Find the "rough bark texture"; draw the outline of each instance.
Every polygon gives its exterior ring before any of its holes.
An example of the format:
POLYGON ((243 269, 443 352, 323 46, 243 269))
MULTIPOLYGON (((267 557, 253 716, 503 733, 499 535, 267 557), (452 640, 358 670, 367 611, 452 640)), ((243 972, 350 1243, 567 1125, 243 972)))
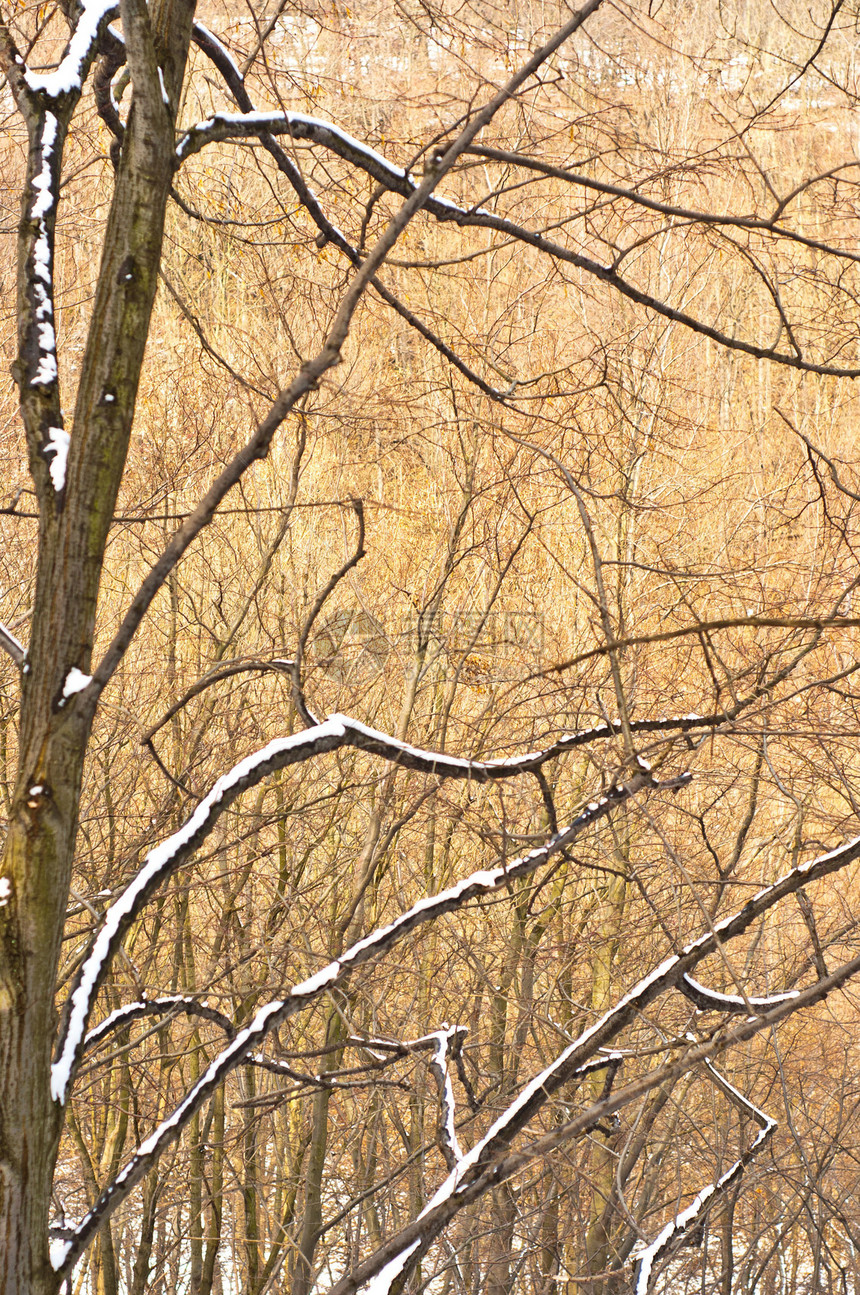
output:
MULTIPOLYGON (((89 673, 105 544, 124 466, 160 261, 165 209, 173 174, 173 119, 161 95, 157 68, 161 65, 171 102, 177 102, 190 38, 193 4, 188 0, 154 6, 152 20, 145 6, 132 0, 121 12, 136 90, 121 155, 78 394, 64 491, 58 492, 50 476, 45 431, 56 416, 56 390, 33 385, 25 291, 16 375, 40 508, 37 581, 27 665, 22 680, 20 751, 13 807, 0 872, 9 883, 8 901, 0 907, 0 1291, 38 1295, 56 1290, 58 1281, 49 1261, 48 1230, 52 1177, 63 1116, 50 1094, 50 1056, 56 1023, 54 989, 75 844, 84 760, 94 706, 85 691, 64 699, 63 682, 72 666, 89 673)), ((26 283, 33 242, 33 222, 24 211, 19 234, 19 278, 26 283)), ((33 115, 30 140, 38 140, 43 113, 33 115)), ((31 146, 31 172, 38 163, 38 152, 31 146)))

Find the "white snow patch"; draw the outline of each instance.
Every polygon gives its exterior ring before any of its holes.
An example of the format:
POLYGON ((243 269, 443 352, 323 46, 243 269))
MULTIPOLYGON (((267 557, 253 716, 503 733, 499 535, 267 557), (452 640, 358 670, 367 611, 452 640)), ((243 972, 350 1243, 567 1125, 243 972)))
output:
POLYGON ((54 202, 54 195, 52 190, 50 162, 57 136, 58 124, 56 116, 48 111, 45 116, 41 139, 42 161, 42 170, 32 179, 32 187, 36 194, 36 199, 31 208, 31 215, 39 221, 50 211, 54 202))
POLYGON ((92 676, 85 674, 77 667, 72 667, 67 673, 63 688, 63 697, 67 698, 85 689, 92 680, 92 676))
POLYGON ((71 1241, 55 1238, 50 1241, 49 1255, 52 1268, 57 1271, 61 1268, 71 1247, 71 1241))
POLYGON ((50 427, 48 431, 48 442, 44 453, 53 455, 49 470, 54 488, 57 493, 61 492, 64 487, 67 461, 70 442, 70 434, 62 428, 50 427))
POLYGON ((33 92, 44 91, 51 99, 81 89, 84 66, 92 51, 98 32, 99 24, 106 15, 117 8, 116 0, 91 0, 85 4, 62 61, 55 71, 45 74, 37 74, 27 70, 24 75, 25 82, 33 92))
POLYGON ((55 114, 48 112, 45 116, 41 137, 42 169, 34 178, 31 186, 35 195, 31 208, 31 214, 38 224, 38 234, 33 247, 33 283, 34 313, 38 335, 39 359, 32 381, 33 386, 53 384, 58 374, 55 351, 56 341, 53 323, 52 280, 52 259, 48 229, 44 219, 54 205, 55 197, 52 186, 50 161, 57 138, 58 122, 55 114))
POLYGON ((360 1289, 368 1295, 386 1295, 395 1279, 401 1272, 410 1256, 418 1246, 420 1242, 416 1241, 402 1252, 389 1261, 373 1279, 360 1289))
POLYGON ((52 324, 42 322, 39 326, 39 347, 41 352, 37 369, 32 380, 32 386, 50 385, 56 380, 58 373, 55 352, 55 336, 52 324))
POLYGON ((448 1066, 448 1053, 453 1032, 446 1025, 440 1030, 432 1033, 429 1037, 435 1040, 433 1064, 440 1073, 442 1081, 442 1109, 445 1138, 450 1149, 457 1161, 462 1159, 463 1153, 457 1138, 455 1122, 455 1099, 448 1066))
POLYGON ((291 995, 295 997, 313 995, 338 976, 341 970, 340 962, 335 962, 329 964, 313 975, 293 987, 291 995))

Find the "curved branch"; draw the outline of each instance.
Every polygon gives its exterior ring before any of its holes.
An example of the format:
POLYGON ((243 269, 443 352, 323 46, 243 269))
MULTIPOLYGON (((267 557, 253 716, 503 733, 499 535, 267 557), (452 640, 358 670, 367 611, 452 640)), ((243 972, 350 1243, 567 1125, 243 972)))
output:
MULTIPOLYGON (((208 1021, 220 1027, 230 1039, 236 1038, 237 1030, 236 1024, 228 1016, 191 996, 183 995, 167 995, 152 999, 146 998, 116 1009, 97 1026, 87 1034, 84 1043, 85 1052, 101 1043, 111 1034, 129 1025, 136 1020, 154 1016, 171 1016, 184 1015, 208 1021)), ((326 1084, 325 1078, 298 1071, 287 1062, 258 1054, 248 1053, 243 1060, 243 1064, 252 1065, 278 1075, 286 1076, 304 1085, 326 1084)))
MULTIPOLYGON (((270 133, 259 136, 262 143, 286 178, 320 232, 319 237, 323 244, 329 242, 343 253, 356 268, 362 260, 357 249, 351 245, 340 230, 328 220, 313 191, 306 183, 299 169, 270 133)), ((469 381, 492 400, 503 404, 513 393, 513 389, 502 392, 483 379, 446 343, 375 276, 371 280, 371 285, 380 298, 414 329, 469 381)), ((219 71, 242 113, 254 113, 254 108, 244 84, 244 79, 226 47, 199 21, 193 27, 193 40, 219 71)))
POLYGON ((705 1064, 719 1086, 727 1095, 759 1124, 760 1132, 735 1163, 713 1183, 701 1190, 690 1204, 663 1228, 659 1235, 638 1257, 633 1295, 649 1295, 655 1275, 655 1265, 660 1259, 670 1256, 683 1242, 685 1236, 699 1224, 718 1199, 743 1173, 746 1167, 768 1142, 776 1129, 778 1123, 747 1099, 706 1060, 705 1064))
MULTIPOLYGON (((467 209, 430 193, 433 186, 426 178, 420 186, 401 168, 393 166, 381 155, 332 124, 304 114, 288 112, 247 112, 238 114, 217 113, 186 132, 177 145, 177 165, 210 142, 281 134, 321 144, 373 177, 390 190, 410 199, 423 198, 419 205, 439 221, 453 221, 462 227, 489 228, 514 238, 595 277, 635 303, 718 343, 722 347, 808 373, 853 378, 860 377, 860 369, 817 363, 734 337, 639 289, 613 269, 483 208, 467 209)), ((459 142, 444 156, 452 161, 469 146, 459 142)), ((433 184, 449 167, 449 161, 433 180, 433 184)))
POLYGON ((430 1036, 433 1049, 429 1067, 434 1077, 439 1095, 440 1109, 438 1136, 439 1145, 449 1170, 454 1169, 463 1156, 456 1133, 455 1118, 455 1100, 449 1071, 448 1058, 459 1054, 467 1031, 465 1027, 456 1026, 452 1028, 444 1027, 430 1036))
POLYGON ((800 991, 796 990, 765 997, 730 995, 711 990, 689 976, 683 976, 677 988, 702 1011, 718 1011, 724 1013, 749 1015, 751 1009, 766 1011, 782 1003, 799 997, 800 991))
MULTIPOLYGON (((105 1189, 77 1229, 76 1236, 58 1265, 58 1271, 68 1272, 105 1219, 121 1204, 222 1082, 271 1031, 321 996, 343 985, 355 969, 387 953, 413 930, 475 900, 508 889, 513 881, 530 875, 619 805, 643 790, 675 789, 689 781, 689 774, 662 783, 641 770, 628 782, 589 804, 561 834, 516 860, 493 869, 477 871, 434 896, 424 897, 393 921, 352 945, 345 953, 290 990, 286 997, 266 1003, 211 1064, 179 1105, 141 1145, 112 1184, 105 1189)), ((112 947, 108 931, 114 932, 123 918, 110 918, 115 909, 129 912, 128 894, 136 889, 134 883, 110 911, 92 953, 84 963, 78 984, 71 996, 71 1007, 58 1060, 53 1067, 52 1087, 58 1101, 66 1098, 73 1068, 79 1060, 80 1040, 90 1005, 86 994, 92 994, 103 973, 103 959, 112 947)), ((307 740, 307 732, 298 737, 307 740)))
POLYGON ((144 998, 116 1009, 86 1035, 84 1042, 84 1052, 100 1044, 111 1034, 135 1021, 150 1016, 177 1015, 181 1014, 198 1017, 212 1022, 229 1031, 233 1030, 232 1021, 222 1013, 188 995, 168 995, 155 998, 144 998))
POLYGON ((201 678, 174 703, 169 708, 160 719, 141 736, 140 745, 150 745, 153 738, 160 730, 167 723, 194 698, 210 687, 217 683, 240 674, 254 671, 261 672, 271 671, 282 675, 292 665, 291 661, 277 659, 270 662, 258 660, 234 661, 209 673, 201 678))
MULTIPOLYGON (((244 792, 279 770, 346 746, 362 750, 404 767, 444 779, 460 779, 484 783, 536 772, 545 763, 571 749, 622 733, 620 719, 563 737, 546 749, 492 761, 475 761, 419 749, 344 715, 336 714, 300 733, 273 740, 265 748, 245 758, 219 779, 177 832, 147 853, 135 878, 105 914, 104 922, 78 972, 66 1006, 52 1076, 52 1092, 56 1100, 64 1101, 75 1069, 94 998, 113 957, 131 923, 153 895, 192 855, 224 812, 244 792)), ((725 713, 708 716, 692 715, 630 722, 631 732, 684 732, 715 727, 733 716, 725 713)), ((626 786, 641 785, 680 787, 690 776, 658 785, 644 769, 626 786)), ((589 809, 605 813, 621 792, 614 788, 598 802, 593 802, 589 809)), ((564 840, 566 832, 553 839, 564 840)))
POLYGON ((734 628, 779 628, 823 630, 829 628, 850 628, 860 626, 860 618, 835 615, 818 617, 762 616, 727 617, 698 622, 694 625, 613 640, 548 668, 543 674, 559 673, 576 665, 619 649, 645 644, 670 641, 691 635, 699 635, 710 631, 734 628))
POLYGON ((91 63, 97 52, 102 28, 120 13, 117 0, 83 0, 77 22, 59 66, 47 74, 23 73, 29 90, 35 94, 43 93, 49 99, 63 99, 68 96, 79 97, 91 63))
POLYGON ((312 727, 319 722, 308 708, 304 694, 301 672, 302 662, 307 640, 314 623, 328 598, 345 576, 362 560, 366 553, 364 546, 365 534, 363 502, 356 498, 351 501, 358 523, 358 534, 355 553, 330 578, 315 600, 306 619, 299 637, 294 658, 291 665, 292 695, 296 709, 307 727, 312 727))
MULTIPOLYGON (((66 1006, 52 1072, 51 1090, 55 1101, 64 1102, 77 1066, 95 996, 130 925, 155 893, 203 842, 224 811, 243 793, 276 771, 348 745, 431 775, 485 782, 530 771, 530 761, 543 755, 477 765, 467 760, 421 751, 338 714, 302 733, 273 741, 260 751, 242 761, 220 779, 176 833, 147 853, 136 876, 109 909, 76 975, 66 1006)), ((642 787, 677 788, 690 780, 690 774, 660 784, 644 769, 623 786, 610 789, 599 801, 591 802, 570 827, 527 856, 529 873, 543 861, 545 851, 552 855, 580 833, 584 825, 598 820, 642 787)), ((499 870, 499 877, 507 877, 523 860, 499 870)), ((495 872, 489 889, 498 886, 495 872)), ((455 907, 462 901, 457 887, 455 907)), ((492 874, 480 873, 483 880, 492 874)))

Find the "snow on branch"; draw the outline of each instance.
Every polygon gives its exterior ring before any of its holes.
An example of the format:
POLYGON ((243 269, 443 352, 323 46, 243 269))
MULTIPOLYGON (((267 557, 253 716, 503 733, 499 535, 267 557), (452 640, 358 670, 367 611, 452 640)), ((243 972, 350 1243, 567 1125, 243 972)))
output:
MULTIPOLYGON (((750 1017, 731 1030, 695 1044, 685 1056, 643 1074, 612 1095, 606 1095, 560 1127, 538 1137, 521 1150, 510 1152, 503 1144, 498 1157, 463 1178, 455 1193, 449 1192, 405 1226, 373 1254, 336 1282, 327 1295, 354 1295, 359 1291, 387 1295, 386 1277, 401 1274, 407 1263, 419 1260, 459 1210, 479 1199, 486 1191, 499 1185, 569 1140, 594 1128, 597 1123, 630 1103, 639 1101, 646 1093, 676 1079, 714 1054, 745 1042, 762 1030, 785 1018, 796 1007, 783 1002, 764 1017, 750 1017)), ((822 1000, 834 989, 840 987, 860 971, 860 957, 854 958, 826 979, 803 991, 799 1008, 822 1000)), ((596 1069, 611 1066, 617 1071, 624 1058, 624 1053, 610 1052, 575 1069, 568 1078, 576 1079, 596 1069)), ((552 1091, 557 1091, 558 1083, 552 1082, 552 1091)))
MULTIPOLYGON (((30 150, 35 169, 30 181, 29 216, 33 224, 28 260, 27 287, 32 318, 31 323, 35 342, 31 362, 30 387, 52 387, 58 378, 54 322, 53 285, 53 234, 59 185, 60 140, 58 117, 52 112, 46 111, 30 150)), ((50 428, 46 434, 42 452, 62 460, 61 478, 58 484, 51 466, 55 489, 60 490, 64 483, 65 456, 61 449, 65 434, 61 428, 50 428)))
MULTIPOLYGON (((300 202, 316 225, 322 238, 338 247, 357 268, 361 262, 360 252, 326 216, 314 192, 306 183, 300 170, 272 136, 263 135, 261 141, 293 188, 300 202)), ((469 381, 494 400, 504 402, 512 392, 498 390, 467 365, 457 353, 401 300, 375 276, 370 280, 376 293, 469 381)), ((254 112, 254 106, 246 90, 242 76, 231 56, 220 41, 201 22, 194 22, 193 39, 219 71, 242 112, 254 112)))
POLYGON ((519 1095, 496 1120, 489 1130, 469 1152, 461 1155, 451 1167, 448 1176, 412 1224, 407 1226, 403 1245, 384 1246, 374 1272, 373 1259, 361 1267, 370 1269, 363 1278, 347 1276, 335 1284, 329 1295, 343 1295, 360 1290, 364 1295, 388 1295, 396 1279, 402 1275, 407 1265, 418 1261, 447 1222, 460 1207, 458 1198, 466 1195, 485 1174, 489 1165, 508 1148, 513 1137, 522 1130, 553 1093, 566 1083, 599 1069, 609 1069, 611 1083, 622 1061, 621 1053, 609 1052, 581 1064, 574 1059, 597 1027, 592 1027, 562 1051, 560 1055, 528 1083, 519 1095), (429 1223, 426 1232, 421 1236, 420 1225, 425 1218, 429 1223))
POLYGON ((700 1191, 689 1205, 664 1227, 655 1240, 638 1256, 633 1295, 649 1295, 655 1275, 655 1267, 659 1260, 672 1254, 683 1241, 685 1235, 700 1223, 706 1213, 725 1190, 742 1175, 745 1168, 770 1139, 778 1123, 751 1102, 706 1060, 704 1064, 711 1073, 718 1085, 727 1095, 759 1124, 760 1132, 742 1155, 720 1178, 700 1191))
MULTIPOLYGON (((347 716, 336 714, 300 733, 275 740, 238 763, 217 781, 184 824, 171 836, 146 854, 136 875, 116 901, 106 911, 103 922, 77 974, 66 1008, 52 1075, 52 1097, 64 1103, 82 1046, 95 996, 116 950, 130 925, 154 893, 183 864, 206 837, 218 819, 240 794, 276 771, 348 745, 433 776, 485 782, 531 772, 575 742, 564 738, 547 750, 501 760, 478 762, 423 750, 385 734, 347 716)), ((659 785, 646 773, 636 775, 626 787, 615 788, 583 812, 587 820, 607 813, 617 802, 643 786, 680 786, 690 775, 659 785)))
POLYGON ((59 191, 62 150, 70 117, 80 96, 84 79, 95 56, 103 26, 119 11, 115 0, 82 0, 74 30, 58 67, 49 73, 36 73, 27 68, 19 54, 14 56, 14 84, 19 107, 27 120, 29 136, 29 160, 25 218, 21 225, 22 257, 26 264, 25 294, 17 377, 26 403, 25 387, 39 389, 33 409, 38 410, 38 447, 44 458, 55 493, 63 492, 70 437, 63 427, 59 401, 54 302, 54 232, 59 191))
MULTIPOLYGON (((605 1050, 625 1027, 669 989, 676 988, 693 967, 723 944, 745 932, 764 912, 808 880, 823 878, 860 857, 860 837, 797 867, 769 887, 764 888, 744 906, 655 968, 566 1048, 541 1073, 534 1077, 475 1147, 462 1158, 417 1219, 331 1288, 329 1295, 385 1295, 407 1265, 418 1261, 461 1207, 516 1170, 499 1166, 497 1157, 506 1154, 511 1142, 549 1097, 571 1080, 601 1066, 619 1066, 622 1054, 605 1050)), ((794 996, 785 996, 770 1009, 781 1019, 796 1001, 799 1008, 818 1000, 858 972, 859 957, 825 980, 794 996)), ((739 1174, 772 1130, 764 1131, 729 1173, 739 1174)), ((741 1026, 740 1040, 772 1018, 755 1016, 741 1026)), ((702 1205, 730 1182, 726 1174, 715 1186, 708 1187, 696 1203, 702 1205)), ((563 1128, 550 1136, 554 1145, 571 1131, 563 1128)), ((649 1087, 664 1077, 651 1075, 647 1082, 649 1087)), ((686 1213, 675 1221, 682 1227, 686 1213)), ((610 1104, 615 1110, 621 1101, 610 1104)))
POLYGON ((689 976, 684 976, 679 983, 679 989, 702 1010, 730 1013, 748 1013, 752 1011, 766 1011, 779 1004, 800 997, 800 991, 796 990, 765 997, 744 996, 723 994, 708 988, 689 976))
MULTIPOLYGON (((155 998, 144 997, 137 1001, 115 1009, 97 1026, 87 1033, 84 1043, 84 1052, 96 1047, 112 1034, 143 1018, 183 1015, 205 1020, 220 1027, 230 1039, 235 1037, 237 1028, 233 1020, 207 1003, 189 995, 166 995, 155 998)), ((242 1064, 252 1065, 274 1074, 289 1076, 301 1085, 325 1083, 324 1077, 300 1072, 287 1062, 258 1053, 248 1053, 242 1064)), ((394 1050, 399 1054, 406 1054, 409 1048, 402 1046, 394 1050)), ((352 1040, 360 1047, 361 1041, 352 1040)))
POLYGON ((244 78, 230 53, 220 40, 198 18, 193 24, 193 36, 195 40, 204 51, 216 58, 224 71, 231 89, 235 91, 235 87, 244 85, 244 78))
POLYGON ((116 0, 84 0, 75 28, 60 64, 54 71, 40 75, 27 70, 24 74, 24 81, 32 92, 45 94, 49 99, 56 99, 69 94, 80 94, 85 76, 96 51, 101 25, 115 17, 120 10, 116 0))
POLYGON ((19 668, 24 666, 26 658, 26 651, 19 639, 0 621, 0 646, 12 659, 19 668))
MULTIPOLYGON (((860 837, 801 865, 753 897, 742 908, 668 958, 649 973, 527 1085, 476 1146, 461 1159, 416 1221, 332 1288, 332 1295, 343 1295, 370 1283, 375 1295, 385 1295, 383 1272, 394 1281, 410 1260, 421 1255, 462 1205, 492 1184, 494 1162, 550 1096, 570 1080, 600 1066, 616 1065, 620 1055, 605 1051, 624 1028, 720 945, 745 932, 763 913, 802 884, 828 876, 860 856, 860 837)), ((475 873, 435 896, 423 898, 388 926, 381 927, 349 948, 343 955, 292 989, 286 998, 265 1004, 212 1063, 175 1110, 141 1144, 116 1179, 103 1192, 78 1227, 56 1269, 67 1275, 102 1222, 120 1205, 226 1077, 267 1034, 327 990, 341 986, 354 968, 385 954, 410 931, 475 899, 508 887, 511 881, 530 874, 613 808, 642 789, 678 785, 678 780, 661 784, 642 771, 631 782, 590 805, 564 830, 538 849, 503 867, 475 873)), ((801 993, 798 1006, 817 1000, 858 971, 859 958, 828 979, 801 993)), ((773 1009, 782 1015, 790 1004, 785 1002, 773 1009)))
POLYGON ((467 1032, 465 1027, 444 1027, 427 1037, 434 1043, 430 1067, 438 1088, 440 1103, 439 1144, 449 1169, 453 1170, 463 1156, 457 1137, 454 1119, 456 1107, 447 1058, 460 1048, 467 1032))
MULTIPOLYGON (((814 363, 799 354, 779 352, 773 346, 762 346, 725 333, 649 294, 621 276, 614 266, 606 265, 482 207, 466 208, 430 193, 421 206, 438 221, 452 221, 462 226, 487 228, 531 246, 596 278, 637 304, 717 342, 720 346, 807 372, 846 377, 860 377, 860 369, 814 363)), ((176 150, 177 166, 208 143, 234 138, 261 138, 282 134, 323 145, 345 160, 359 167, 390 190, 408 199, 419 189, 419 184, 402 168, 394 165, 376 151, 330 122, 299 113, 246 111, 239 113, 216 113, 193 127, 181 137, 176 150)))
MULTIPOLYGON (((661 784, 643 769, 628 782, 589 804, 568 827, 543 846, 502 867, 477 872, 436 895, 423 898, 387 926, 380 927, 280 999, 264 1005, 211 1064, 175 1110, 146 1139, 82 1221, 59 1267, 67 1273, 99 1226, 129 1194, 225 1078, 275 1028, 326 991, 342 984, 354 969, 386 953, 412 930, 474 900, 508 887, 511 881, 531 874, 619 804, 643 789, 675 788, 689 780, 689 774, 661 784)), ((674 986, 719 945, 737 937, 777 902, 800 886, 832 874, 860 856, 860 837, 803 864, 751 898, 742 908, 662 962, 576 1040, 520 1094, 476 1148, 463 1157, 428 1207, 455 1200, 471 1177, 502 1150, 555 1090, 610 1044, 640 1011, 674 986)), ((347 731, 371 737, 369 749, 376 749, 380 734, 337 716, 309 731, 276 741, 239 764, 219 781, 183 827, 148 855, 138 876, 107 914, 71 996, 65 1031, 52 1074, 53 1094, 64 1101, 96 989, 120 931, 124 930, 141 896, 149 894, 206 833, 217 808, 260 779, 262 769, 270 770, 344 744, 347 731)), ((450 760, 403 745, 402 750, 416 758, 447 764, 450 760)), ((409 1253, 394 1251, 402 1262, 391 1274, 392 1281, 418 1247, 410 1239, 409 1253)), ((463 761, 452 763, 453 776, 470 776, 463 761)), ((447 1206, 437 1212, 440 1219, 450 1217, 447 1206)))
POLYGON ((198 123, 183 135, 175 149, 178 164, 209 143, 234 138, 246 138, 250 136, 287 134, 291 137, 326 145, 345 159, 354 162, 383 183, 395 184, 406 197, 418 187, 408 176, 404 169, 393 165, 380 153, 332 123, 302 113, 253 111, 238 113, 217 113, 198 123))
POLYGON ((127 929, 152 894, 180 865, 204 839, 221 814, 245 789, 256 784, 268 774, 289 764, 335 748, 342 743, 343 725, 332 720, 296 736, 277 740, 240 762, 218 780, 185 823, 165 841, 148 852, 134 878, 117 900, 107 909, 103 922, 78 972, 67 1006, 56 1059, 52 1068, 52 1094, 55 1101, 65 1101, 73 1070, 78 1060, 95 995, 114 953, 127 929))
MULTIPOLYGON (((688 775, 661 783, 641 769, 625 784, 589 803, 567 828, 522 857, 493 869, 478 871, 433 896, 424 897, 389 924, 378 928, 290 991, 286 997, 266 1003, 215 1059, 170 1115, 141 1144, 115 1180, 103 1192, 79 1226, 60 1267, 68 1272, 98 1227, 129 1194, 229 1073, 260 1045, 270 1031, 315 1001, 320 995, 341 985, 355 969, 386 953, 413 930, 476 899, 507 889, 512 881, 530 875, 622 803, 644 789, 674 789, 690 780, 688 775)), ((117 929, 120 917, 110 918, 114 908, 128 913, 127 895, 136 888, 137 879, 108 913, 90 956, 85 961, 75 990, 60 1052, 52 1070, 52 1090, 56 1100, 65 1100, 79 1049, 78 1033, 82 1034, 109 941, 104 932, 117 929)), ((307 743, 311 730, 280 742, 307 743)), ((231 779, 235 770, 219 781, 231 779)), ((149 874, 146 864, 140 875, 149 874)))
POLYGON ((155 998, 144 998, 116 1009, 94 1028, 87 1033, 84 1042, 84 1049, 88 1051, 100 1044, 111 1034, 144 1017, 184 1014, 201 1018, 216 1024, 231 1034, 236 1031, 229 1017, 190 995, 166 995, 155 998))

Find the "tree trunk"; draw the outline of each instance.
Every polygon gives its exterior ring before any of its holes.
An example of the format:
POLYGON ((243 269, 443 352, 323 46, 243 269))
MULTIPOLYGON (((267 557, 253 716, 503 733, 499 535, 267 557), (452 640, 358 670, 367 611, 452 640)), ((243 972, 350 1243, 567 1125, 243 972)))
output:
MULTIPOLYGON (((54 994, 77 829, 84 760, 96 703, 95 689, 64 697, 64 683, 71 668, 90 673, 102 559, 125 461, 160 261, 165 210, 173 175, 173 114, 163 100, 157 74, 160 66, 171 103, 178 102, 190 38, 194 0, 163 0, 149 11, 139 0, 126 0, 121 17, 136 88, 118 170, 78 392, 64 487, 59 491, 49 472, 49 425, 60 425, 58 386, 34 377, 32 282, 36 228, 30 192, 40 154, 45 107, 30 112, 30 179, 19 229, 19 352, 15 370, 40 516, 36 589, 26 667, 22 672, 19 755, 16 782, 0 872, 4 884, 0 912, 0 1290, 21 1295, 47 1295, 59 1286, 49 1258, 48 1233, 52 1178, 64 1113, 50 1092, 50 1063, 56 1025, 54 994)), ((71 108, 61 117, 56 146, 61 145, 71 108)))

